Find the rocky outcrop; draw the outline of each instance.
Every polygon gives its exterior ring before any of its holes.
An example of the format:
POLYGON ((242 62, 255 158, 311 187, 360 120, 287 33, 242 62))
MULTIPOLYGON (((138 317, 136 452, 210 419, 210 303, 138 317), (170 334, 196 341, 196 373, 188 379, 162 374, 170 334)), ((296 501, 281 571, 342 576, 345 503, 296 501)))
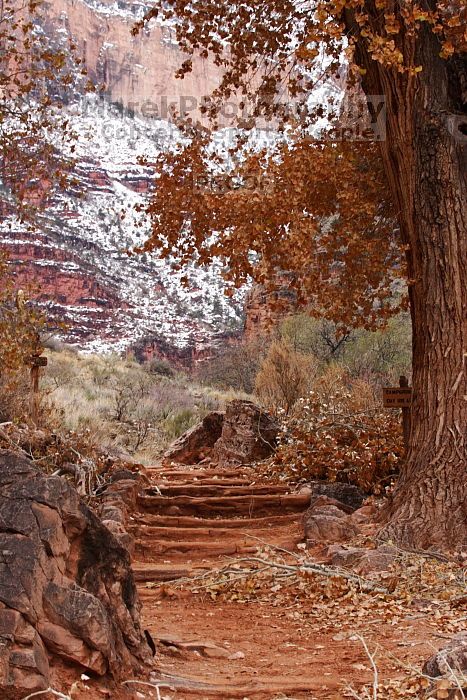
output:
POLYGON ((191 116, 199 115, 199 108, 202 98, 211 94, 221 81, 222 69, 210 58, 205 59, 195 55, 193 69, 183 80, 177 80, 175 74, 186 58, 175 40, 174 29, 152 22, 134 37, 131 31, 136 21, 151 7, 151 3, 133 3, 84 0, 54 0, 47 5, 47 16, 50 33, 65 32, 73 39, 77 53, 84 62, 89 75, 96 85, 104 85, 108 97, 125 108, 145 117, 168 117, 170 105, 175 103, 179 112, 186 111, 192 112, 191 116))
POLYGON ((211 456, 212 461, 222 465, 245 465, 264 459, 272 454, 274 450, 279 430, 279 425, 272 416, 250 401, 242 400, 235 400, 227 403, 221 436, 214 446, 211 456))
POLYGON ((275 448, 279 427, 273 417, 251 401, 243 400, 234 400, 227 404, 225 412, 213 412, 207 415, 203 421, 192 428, 175 441, 164 454, 164 462, 168 464, 175 462, 188 465, 197 464, 207 457, 213 463, 223 466, 248 465, 266 458, 271 455, 275 448))
POLYGON ((293 279, 293 273, 282 273, 277 275, 273 289, 267 289, 261 285, 255 284, 249 292, 245 300, 245 314, 244 335, 246 340, 250 342, 269 334, 288 316, 296 312, 298 308, 297 294, 292 285, 293 279))
POLYGON ((0 451, 0 694, 3 700, 15 700, 30 692, 47 688, 50 683, 49 656, 55 656, 101 675, 109 673, 116 678, 135 673, 150 663, 151 655, 139 623, 140 606, 127 551, 101 521, 80 499, 77 493, 65 479, 42 474, 30 460, 9 451, 0 451))
POLYGON ((76 136, 73 182, 60 194, 54 192, 49 181, 26 183, 25 201, 42 206, 34 229, 18 224, 17 220, 2 221, 13 213, 12 207, 0 197, 0 247, 12 261, 18 289, 32 287, 42 303, 47 301, 49 317, 63 323, 61 338, 84 349, 121 351, 143 336, 155 335, 153 346, 147 354, 177 360, 177 366, 187 370, 199 358, 211 355, 211 336, 238 318, 237 303, 219 302, 224 284, 217 271, 207 278, 194 270, 190 275, 190 288, 183 288, 170 265, 148 254, 128 257, 126 250, 142 243, 144 226, 133 217, 135 204, 144 208, 155 180, 151 166, 144 167, 137 161, 143 153, 153 160, 178 137, 170 123, 172 106, 197 116, 201 102, 220 82, 222 71, 212 60, 194 56, 193 71, 180 81, 174 76, 186 58, 174 38, 172 29, 152 21, 135 37, 130 31, 152 3, 109 0, 52 0, 42 5, 37 21, 50 43, 51 53, 74 46, 69 68, 78 80, 72 89, 58 83, 48 86, 51 94, 66 96, 65 107, 71 130, 76 136), (86 94, 81 73, 83 68, 98 89, 96 94, 86 94))
POLYGON ((164 455, 164 463, 169 464, 173 462, 188 465, 196 464, 210 456, 212 449, 221 436, 224 419, 224 414, 221 412, 211 412, 198 424, 185 433, 173 443, 164 455))
POLYGON ((137 497, 141 487, 143 479, 137 474, 132 473, 127 470, 121 470, 120 474, 116 473, 111 478, 111 482, 104 486, 100 494, 100 499, 102 503, 99 512, 102 522, 113 534, 122 546, 129 552, 131 557, 133 554, 135 545, 133 536, 129 534, 127 526, 129 519, 131 513, 136 511, 137 503, 137 497))
POLYGON ((181 370, 194 369, 203 362, 210 359, 225 350, 226 346, 231 346, 240 343, 242 338, 241 331, 219 331, 208 335, 201 333, 193 332, 188 342, 183 346, 179 347, 164 335, 154 333, 140 338, 128 348, 140 363, 149 362, 154 359, 168 362, 172 368, 181 370))

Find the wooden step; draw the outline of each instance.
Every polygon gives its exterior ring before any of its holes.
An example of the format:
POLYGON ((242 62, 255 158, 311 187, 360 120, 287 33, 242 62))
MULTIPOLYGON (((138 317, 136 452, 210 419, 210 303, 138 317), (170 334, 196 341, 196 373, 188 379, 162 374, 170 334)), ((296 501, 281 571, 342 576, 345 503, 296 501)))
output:
POLYGON ((193 568, 188 566, 164 565, 153 563, 147 563, 139 561, 132 564, 135 581, 138 583, 145 582, 160 582, 176 580, 182 578, 188 577, 192 574, 193 568))
POLYGON ((162 496, 152 496, 140 495, 137 502, 140 509, 151 512, 175 514, 173 509, 179 509, 180 514, 200 514, 206 517, 210 517, 226 513, 256 515, 270 513, 271 511, 292 512, 303 510, 310 505, 310 496, 305 494, 283 495, 253 495, 191 498, 187 496, 177 496, 170 498, 162 496))
MULTIPOLYGON (((273 679, 266 676, 256 675, 253 681, 243 680, 221 683, 211 683, 202 678, 192 678, 182 677, 156 671, 151 676, 151 681, 161 689, 170 688, 185 690, 191 695, 198 695, 203 700, 210 697, 214 697, 224 700, 244 699, 259 696, 271 698, 291 696, 292 694, 306 692, 308 697, 315 697, 316 692, 322 693, 325 678, 325 687, 334 694, 340 686, 341 682, 327 676, 318 675, 314 677, 296 677, 292 679, 278 677, 273 679)), ((326 697, 331 696, 327 692, 326 697)), ((321 693, 320 697, 325 697, 321 693)))
POLYGON ((254 476, 254 470, 247 468, 228 469, 214 468, 197 469, 196 466, 191 467, 186 466, 178 468, 166 468, 162 467, 152 468, 147 468, 149 478, 160 478, 162 475, 167 478, 174 479, 200 480, 206 478, 214 479, 231 478, 245 478, 253 480, 254 476))
MULTIPOLYGON (((163 496, 189 496, 212 497, 217 496, 221 497, 226 496, 257 495, 273 495, 289 493, 291 489, 286 485, 270 485, 234 486, 221 484, 216 485, 192 484, 174 485, 158 485, 158 489, 163 496)), ((142 495, 158 495, 157 489, 146 488, 142 495)))
POLYGON ((129 529, 140 527, 194 528, 196 529, 200 528, 219 529, 226 528, 230 529, 237 528, 250 528, 255 527, 262 528, 266 528, 279 525, 286 525, 297 521, 297 514, 272 515, 254 518, 210 518, 207 520, 204 518, 189 516, 169 515, 164 515, 140 512, 135 514, 130 518, 129 529))
MULTIPOLYGON (((159 488, 170 486, 177 487, 181 487, 185 485, 192 486, 224 486, 228 487, 241 486, 249 486, 257 484, 253 478, 212 478, 208 477, 201 479, 192 478, 188 479, 176 479, 174 484, 171 479, 164 477, 160 479, 154 478, 150 480, 153 483, 159 488)), ((268 484, 258 484, 263 486, 268 484)))
POLYGON ((152 558, 171 553, 189 553, 190 557, 198 555, 223 556, 232 556, 240 554, 254 554, 257 550, 257 545, 252 544, 252 540, 243 540, 228 542, 210 542, 194 540, 161 540, 145 539, 137 542, 135 552, 152 558))
MULTIPOLYGON (((272 529, 266 527, 253 529, 251 525, 240 528, 192 527, 161 527, 141 524, 128 529, 136 540, 149 541, 151 538, 155 540, 164 540, 183 541, 195 539, 199 541, 204 539, 209 540, 214 537, 218 538, 237 539, 242 537, 242 531, 247 529, 252 530, 252 534, 266 541, 272 529)), ((284 525, 288 525, 287 521, 284 525)))

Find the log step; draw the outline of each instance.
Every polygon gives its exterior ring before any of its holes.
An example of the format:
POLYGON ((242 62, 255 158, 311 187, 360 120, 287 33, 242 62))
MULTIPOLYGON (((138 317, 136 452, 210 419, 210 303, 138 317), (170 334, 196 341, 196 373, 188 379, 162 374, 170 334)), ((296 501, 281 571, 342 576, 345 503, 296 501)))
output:
POLYGON ((205 528, 208 526, 210 530, 226 528, 230 529, 239 528, 250 528, 254 527, 265 528, 278 525, 286 525, 297 521, 297 514, 273 515, 269 517, 245 518, 210 518, 207 525, 206 519, 191 516, 167 515, 163 515, 148 513, 136 513, 130 523, 131 528, 142 526, 168 528, 205 528))
MULTIPOLYGON (((131 529, 131 533, 136 539, 149 542, 152 537, 155 540, 162 540, 183 541, 195 539, 199 541, 206 539, 208 540, 213 537, 222 538, 238 539, 242 538, 242 529, 238 528, 192 527, 168 527, 146 526, 135 526, 131 529)), ((268 541, 269 528, 254 529, 254 535, 265 541, 268 541)), ((251 526, 246 525, 244 529, 252 530, 251 526)), ((254 540, 250 539, 250 543, 254 540)))
MULTIPOLYGON (((284 495, 253 495, 193 498, 186 496, 176 496, 169 498, 162 496, 150 496, 142 495, 138 496, 138 504, 141 509, 152 512, 166 513, 172 509, 178 509, 186 514, 193 513, 201 514, 206 517, 225 513, 244 514, 251 514, 268 513, 274 510, 284 512, 295 512, 305 509, 310 503, 310 495, 302 494, 293 495, 288 494, 284 495)), ((172 514, 179 514, 172 511, 172 514)))
POLYGON ((220 479, 225 478, 248 478, 253 481, 254 475, 254 471, 248 468, 226 469, 208 468, 202 469, 198 469, 194 466, 192 467, 187 466, 178 468, 147 467, 149 477, 157 478, 163 475, 169 478, 174 479, 185 478, 190 480, 208 478, 220 479))
POLYGON ((160 582, 176 580, 182 578, 188 577, 193 574, 193 569, 191 567, 171 565, 164 565, 140 562, 136 562, 132 566, 136 583, 149 582, 160 582))
MULTIPOLYGON (((255 479, 249 478, 221 478, 217 479, 208 477, 201 479, 192 478, 190 479, 176 479, 174 484, 171 479, 166 479, 164 475, 160 480, 152 477, 151 482, 161 489, 165 486, 181 487, 186 486, 220 486, 233 487, 238 486, 242 487, 247 486, 256 485, 255 479)), ((258 484, 263 486, 268 484, 258 484)))
POLYGON ((186 540, 187 541, 176 540, 172 541, 164 540, 143 539, 137 542, 135 551, 153 557, 163 554, 174 553, 190 553, 190 555, 232 556, 240 554, 254 554, 257 550, 257 545, 252 544, 252 540, 240 540, 237 542, 226 543, 186 540))
MULTIPOLYGON (((174 485, 158 485, 159 490, 163 496, 198 496, 202 497, 211 496, 217 496, 221 497, 226 496, 257 495, 277 495, 291 492, 287 485, 273 485, 275 486, 262 485, 244 486, 216 485, 192 484, 174 485)), ((148 495, 157 496, 158 494, 156 489, 146 488, 143 495, 148 495)))

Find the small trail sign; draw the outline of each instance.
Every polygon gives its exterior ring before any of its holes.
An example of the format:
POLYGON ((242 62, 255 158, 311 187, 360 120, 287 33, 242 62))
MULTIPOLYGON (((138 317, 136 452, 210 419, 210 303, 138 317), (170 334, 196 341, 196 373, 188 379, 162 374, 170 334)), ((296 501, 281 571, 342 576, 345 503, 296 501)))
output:
POLYGON ((31 387, 30 412, 33 421, 37 426, 39 417, 39 387, 40 367, 46 367, 48 363, 47 358, 41 355, 42 349, 39 349, 25 360, 25 364, 30 367, 31 387))
POLYGON ((412 389, 409 387, 385 387, 383 390, 383 406, 386 408, 401 408, 410 407, 412 400, 412 389))
POLYGON ((411 415, 412 389, 409 385, 407 377, 401 376, 399 380, 399 387, 387 387, 383 388, 383 406, 386 408, 400 408, 402 415, 402 424, 405 450, 407 455, 411 431, 411 415))
POLYGON ((47 366, 48 362, 47 357, 45 357, 37 355, 32 355, 27 359, 26 364, 27 364, 32 367, 43 367, 47 366))

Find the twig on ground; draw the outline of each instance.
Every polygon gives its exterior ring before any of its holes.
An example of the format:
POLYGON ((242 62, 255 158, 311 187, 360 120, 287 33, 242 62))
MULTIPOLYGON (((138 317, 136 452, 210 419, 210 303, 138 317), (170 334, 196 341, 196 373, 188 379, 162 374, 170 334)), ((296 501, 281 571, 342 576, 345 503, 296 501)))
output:
POLYGON ((363 592, 370 591, 379 593, 388 594, 388 589, 373 583, 357 575, 336 567, 327 567, 321 564, 301 563, 297 565, 292 565, 284 564, 256 556, 231 559, 228 565, 218 569, 212 569, 201 575, 196 577, 186 577, 178 579, 174 579, 149 586, 152 588, 161 587, 168 583, 177 584, 189 583, 198 580, 202 580, 228 573, 236 574, 240 578, 247 574, 252 576, 257 575, 268 569, 276 569, 290 576, 301 573, 310 573, 329 578, 343 578, 358 585, 363 592), (248 569, 242 568, 236 569, 232 569, 232 564, 251 563, 261 564, 262 568, 252 568, 248 569))
MULTIPOLYGON (((285 571, 296 573, 304 572, 309 573, 315 573, 322 576, 330 578, 344 578, 358 584, 362 590, 369 590, 382 593, 388 593, 387 588, 380 586, 347 571, 336 567, 327 567, 320 564, 302 563, 299 565, 288 565, 275 562, 259 557, 244 557, 235 560, 236 563, 247 562, 254 562, 262 564, 269 568, 276 568, 285 571)), ((251 573, 255 573, 254 568, 251 573)))
MULTIPOLYGON (((461 680, 463 681, 463 688, 461 685, 460 680, 458 674, 451 666, 447 660, 447 659, 443 654, 443 659, 448 669, 450 674, 449 678, 457 687, 460 692, 462 700, 465 700, 465 695, 464 690, 467 684, 467 678, 462 674, 461 680)), ((458 670, 462 673, 461 669, 458 670)))
POLYGON ((298 561, 300 561, 301 557, 295 553, 282 547, 272 544, 256 536, 240 530, 240 534, 241 534, 249 538, 253 539, 270 548, 276 551, 281 552, 293 557, 298 561))
MULTIPOLYGON (((370 651, 364 638, 359 635, 355 635, 360 641, 370 662, 372 668, 373 674, 373 678, 372 689, 373 691, 371 699, 367 689, 364 690, 365 694, 365 698, 369 700, 378 700, 378 693, 379 681, 378 670, 375 661, 376 649, 373 655, 370 651)), ((347 689, 352 695, 356 700, 363 700, 362 696, 357 694, 357 692, 350 686, 348 686, 347 689)))
POLYGON ((54 690, 54 689, 50 687, 46 689, 34 692, 21 699, 24 700, 29 700, 32 698, 47 694, 52 694, 60 700, 73 700, 70 696, 63 693, 59 691, 54 690))
POLYGON ((160 692, 159 687, 160 689, 160 685, 159 685, 145 681, 135 680, 126 680, 122 682, 122 685, 138 684, 151 687, 155 689, 156 691, 157 696, 157 700, 161 700, 160 692))
POLYGON ((374 659, 376 651, 372 654, 370 652, 366 643, 365 639, 361 636, 357 635, 361 642, 369 659, 372 666, 373 672, 373 700, 377 700, 378 692, 378 687, 379 683, 378 672, 374 659))
POLYGON ((402 548, 399 546, 397 546, 391 541, 384 540, 377 537, 379 544, 386 544, 397 551, 399 554, 406 555, 417 555, 427 559, 435 559, 444 563, 458 563, 457 560, 442 553, 434 550, 410 549, 402 548))

